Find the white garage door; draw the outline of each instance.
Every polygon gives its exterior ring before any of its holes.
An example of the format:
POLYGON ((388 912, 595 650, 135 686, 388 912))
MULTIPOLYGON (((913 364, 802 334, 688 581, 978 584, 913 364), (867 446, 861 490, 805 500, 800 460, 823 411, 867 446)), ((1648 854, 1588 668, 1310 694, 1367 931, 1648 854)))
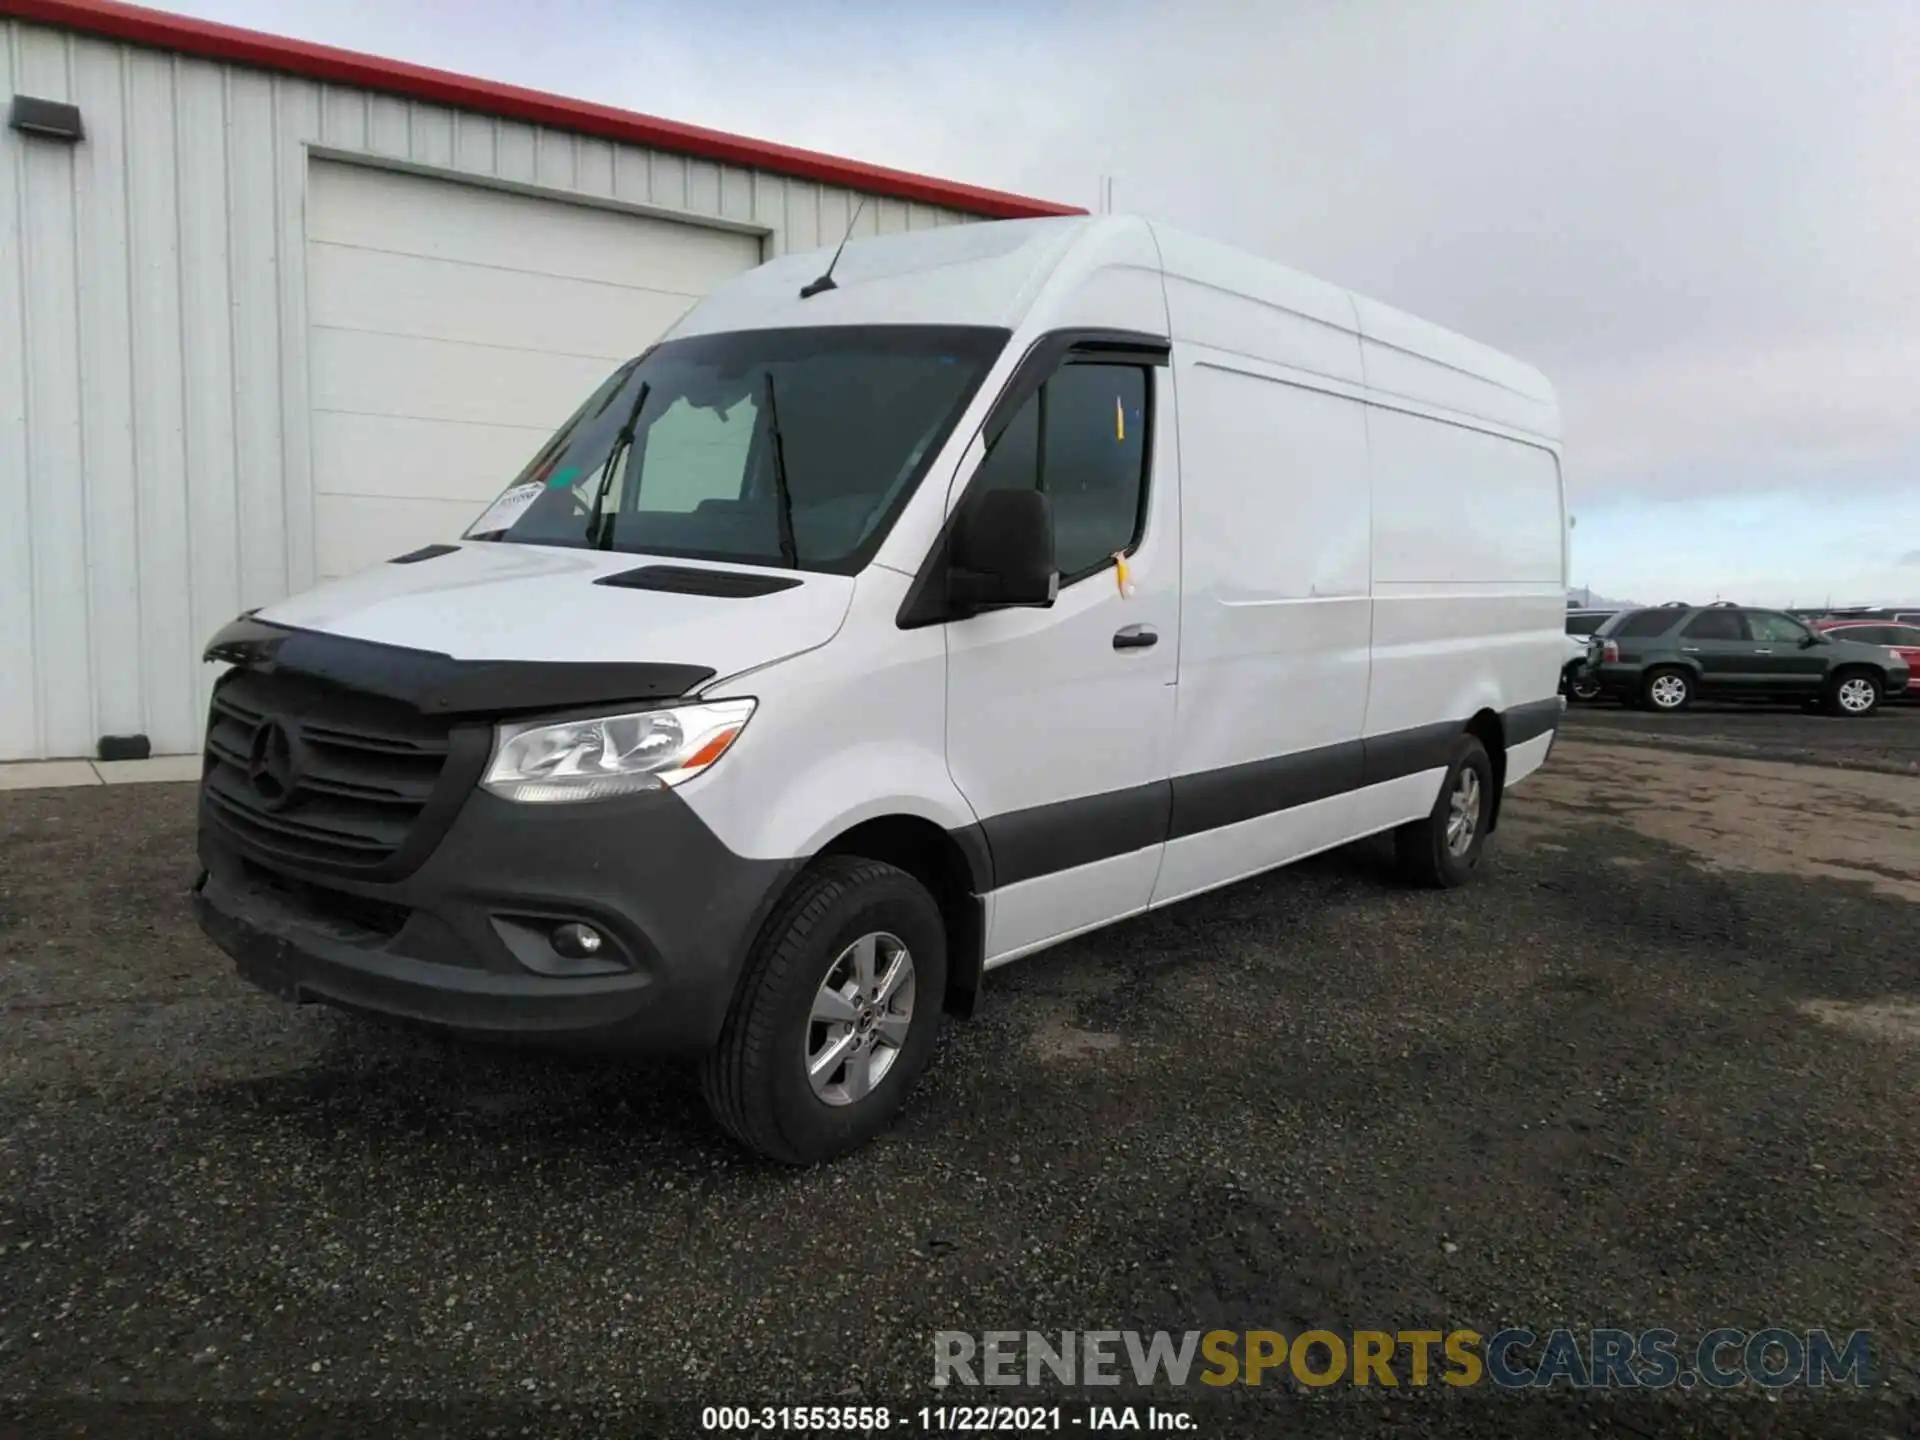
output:
POLYGON ((650 344, 714 284, 760 262, 757 237, 345 164, 313 163, 306 214, 317 573, 323 578, 344 575, 430 541, 456 538, 612 368, 650 344))

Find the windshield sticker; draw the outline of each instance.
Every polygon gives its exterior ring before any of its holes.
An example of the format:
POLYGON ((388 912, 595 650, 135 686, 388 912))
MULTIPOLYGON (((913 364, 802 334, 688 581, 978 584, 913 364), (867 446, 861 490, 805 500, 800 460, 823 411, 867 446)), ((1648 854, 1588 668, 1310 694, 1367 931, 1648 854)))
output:
POLYGON ((575 481, 579 474, 579 467, 567 466, 556 470, 546 481, 546 487, 550 489, 559 489, 567 487, 575 481))
POLYGON ((533 503, 539 499, 546 487, 539 482, 529 482, 514 487, 503 493, 467 532, 469 536, 510 529, 533 503))

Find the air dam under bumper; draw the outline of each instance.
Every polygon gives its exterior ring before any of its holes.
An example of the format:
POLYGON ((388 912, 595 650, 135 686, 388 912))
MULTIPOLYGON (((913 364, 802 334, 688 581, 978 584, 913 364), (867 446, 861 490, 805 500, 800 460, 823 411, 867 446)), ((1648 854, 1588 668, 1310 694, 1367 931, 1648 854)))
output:
POLYGON ((798 862, 743 859, 729 851, 676 794, 664 790, 613 799, 569 804, 518 804, 475 790, 433 852, 412 874, 390 883, 370 883, 288 864, 238 847, 202 808, 198 845, 204 873, 194 887, 193 906, 202 929, 235 960, 241 976, 290 1001, 327 1003, 466 1030, 500 1032, 655 1054, 700 1054, 717 1038, 749 945, 798 862), (552 927, 572 920, 594 926, 606 939, 593 974, 556 953, 546 939, 552 927))

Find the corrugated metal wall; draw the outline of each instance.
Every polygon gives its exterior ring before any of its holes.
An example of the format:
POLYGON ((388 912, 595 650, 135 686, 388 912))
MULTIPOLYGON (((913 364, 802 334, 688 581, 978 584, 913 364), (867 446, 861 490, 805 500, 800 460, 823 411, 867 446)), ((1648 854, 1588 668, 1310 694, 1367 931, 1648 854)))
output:
MULTIPOLYGON (((77 147, 0 130, 0 760, 90 754, 100 734, 147 733, 159 754, 197 750, 210 676, 197 657, 204 640, 235 614, 309 585, 313 574, 303 214, 309 148, 532 186, 764 231, 767 256, 838 240, 857 197, 844 190, 389 97, 157 52, 17 22, 0 22, 0 77, 13 92, 78 104, 88 135, 77 147)), ((888 197, 868 201, 856 234, 927 228, 972 218, 888 197)))

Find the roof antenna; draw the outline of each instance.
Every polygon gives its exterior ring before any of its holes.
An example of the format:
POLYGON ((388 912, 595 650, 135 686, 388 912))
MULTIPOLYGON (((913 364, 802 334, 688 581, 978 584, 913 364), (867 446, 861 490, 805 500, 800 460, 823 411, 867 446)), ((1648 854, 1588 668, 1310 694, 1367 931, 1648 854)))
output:
POLYGON ((866 201, 866 196, 862 195, 855 207, 845 234, 823 274, 800 290, 799 297, 804 299, 839 287, 832 277, 832 273, 851 235, 866 201))

